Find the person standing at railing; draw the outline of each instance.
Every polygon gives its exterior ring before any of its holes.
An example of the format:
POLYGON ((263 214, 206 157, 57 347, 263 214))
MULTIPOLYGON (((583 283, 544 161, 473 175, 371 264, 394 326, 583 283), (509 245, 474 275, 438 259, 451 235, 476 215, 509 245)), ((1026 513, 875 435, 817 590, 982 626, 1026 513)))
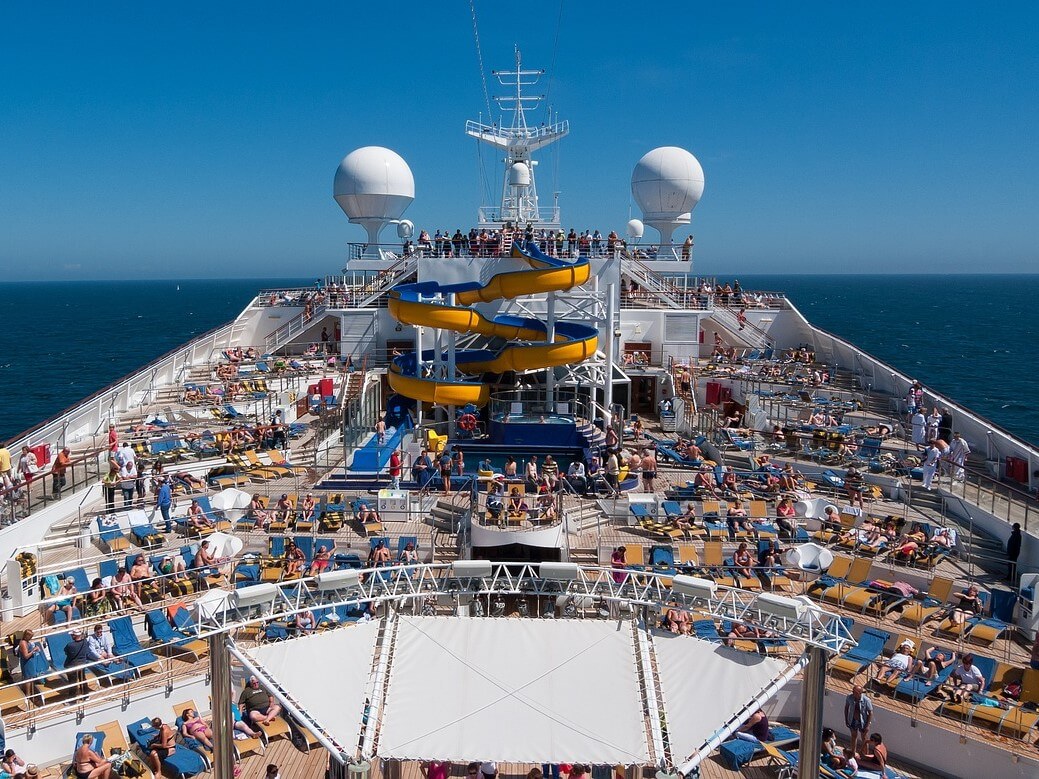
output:
POLYGON ((685 238, 682 248, 682 259, 686 261, 690 260, 691 254, 691 250, 693 246, 693 237, 691 234, 685 238))
POLYGON ((1022 543, 1022 538, 1021 525, 1015 522, 1012 527, 1012 531, 1007 541, 1006 548, 1006 552, 1008 564, 1008 578, 1012 586, 1016 585, 1017 579, 1017 561, 1020 554, 1022 543))
POLYGON ((12 457, 11 453, 6 447, 0 446, 0 481, 5 483, 12 478, 12 457))
POLYGON ((156 505, 160 512, 165 524, 165 533, 172 533, 172 523, 170 513, 172 505, 172 491, 169 478, 164 476, 158 489, 156 505))
POLYGON ((62 448, 56 457, 51 469, 52 479, 52 494, 55 499, 60 498, 61 492, 66 485, 66 473, 71 463, 70 450, 67 446, 62 448))
POLYGON ((951 473, 951 478, 955 481, 962 482, 965 477, 964 465, 967 458, 971 452, 970 448, 959 432, 954 432, 952 441, 946 454, 946 460, 952 464, 951 473))

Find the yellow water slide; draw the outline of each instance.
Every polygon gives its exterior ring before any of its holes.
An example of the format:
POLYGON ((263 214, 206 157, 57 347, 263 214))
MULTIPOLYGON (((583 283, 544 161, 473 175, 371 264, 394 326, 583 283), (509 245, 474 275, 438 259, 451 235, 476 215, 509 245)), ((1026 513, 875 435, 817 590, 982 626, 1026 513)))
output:
MULTIPOLYGON (((541 369, 580 362, 594 355, 598 345, 598 330, 591 325, 561 321, 555 324, 554 340, 549 343, 546 323, 536 319, 509 316, 487 317, 470 307, 475 303, 567 290, 585 283, 590 278, 590 264, 585 256, 569 262, 547 256, 534 247, 523 249, 513 245, 513 257, 526 261, 530 268, 496 274, 484 285, 474 282, 450 285, 428 282, 399 285, 389 292, 389 313, 402 323, 530 343, 510 343, 500 350, 458 350, 455 358, 458 371, 470 374, 495 373, 541 369)), ((412 353, 394 358, 389 375, 390 386, 396 393, 421 401, 449 405, 486 405, 491 386, 471 381, 450 381, 422 375, 418 356, 412 353)), ((424 350, 421 361, 430 362, 436 356, 432 350, 424 350)))

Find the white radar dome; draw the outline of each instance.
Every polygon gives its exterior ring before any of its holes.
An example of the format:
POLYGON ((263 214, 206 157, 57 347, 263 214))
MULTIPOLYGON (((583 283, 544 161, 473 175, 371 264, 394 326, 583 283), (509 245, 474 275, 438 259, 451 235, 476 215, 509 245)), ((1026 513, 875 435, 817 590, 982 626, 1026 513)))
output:
POLYGON ((342 160, 335 174, 333 189, 334 198, 351 221, 363 225, 368 232, 370 245, 377 243, 378 234, 387 222, 398 220, 414 199, 415 193, 414 177, 407 163, 395 152, 384 147, 368 146, 353 151, 342 160))
POLYGON ((402 240, 407 240, 413 237, 414 233, 414 223, 406 219, 401 219, 397 225, 397 235, 402 240))
POLYGON ((635 166, 631 180, 632 195, 643 213, 644 221, 659 230, 662 243, 669 243, 676 227, 689 224, 692 211, 704 192, 704 172, 698 160, 689 152, 681 148, 668 146, 656 148, 644 155, 635 166))
POLYGON ((634 240, 638 240, 642 238, 644 234, 644 225, 642 221, 637 219, 630 219, 627 224, 627 233, 628 237, 634 240))
POLYGON ((530 168, 523 162, 516 162, 509 168, 509 185, 515 187, 529 187, 531 183, 531 179, 530 168))

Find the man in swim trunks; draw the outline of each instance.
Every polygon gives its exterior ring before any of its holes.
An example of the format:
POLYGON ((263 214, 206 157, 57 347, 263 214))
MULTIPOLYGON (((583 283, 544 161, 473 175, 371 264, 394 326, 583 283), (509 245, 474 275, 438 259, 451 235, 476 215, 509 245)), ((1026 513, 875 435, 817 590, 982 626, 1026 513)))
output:
POLYGON ((246 711, 250 721, 258 725, 268 724, 278 717, 281 712, 281 706, 264 690, 260 687, 259 680, 254 676, 250 676, 248 683, 239 698, 239 707, 246 711))

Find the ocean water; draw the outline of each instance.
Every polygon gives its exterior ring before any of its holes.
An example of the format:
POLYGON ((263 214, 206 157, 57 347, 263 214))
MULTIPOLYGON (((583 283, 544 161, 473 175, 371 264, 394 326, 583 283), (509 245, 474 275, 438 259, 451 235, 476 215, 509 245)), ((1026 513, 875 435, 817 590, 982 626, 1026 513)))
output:
MULTIPOLYGON (((1039 411, 1033 387, 1039 375, 1039 275, 995 276, 746 276, 740 278, 743 288, 785 291, 810 322, 843 338, 1023 438, 1039 445, 1039 411)), ((54 415, 199 334, 233 319, 260 288, 313 283, 313 279, 237 279, 231 280, 0 283, 0 409, 0 441, 8 439, 54 415)))

